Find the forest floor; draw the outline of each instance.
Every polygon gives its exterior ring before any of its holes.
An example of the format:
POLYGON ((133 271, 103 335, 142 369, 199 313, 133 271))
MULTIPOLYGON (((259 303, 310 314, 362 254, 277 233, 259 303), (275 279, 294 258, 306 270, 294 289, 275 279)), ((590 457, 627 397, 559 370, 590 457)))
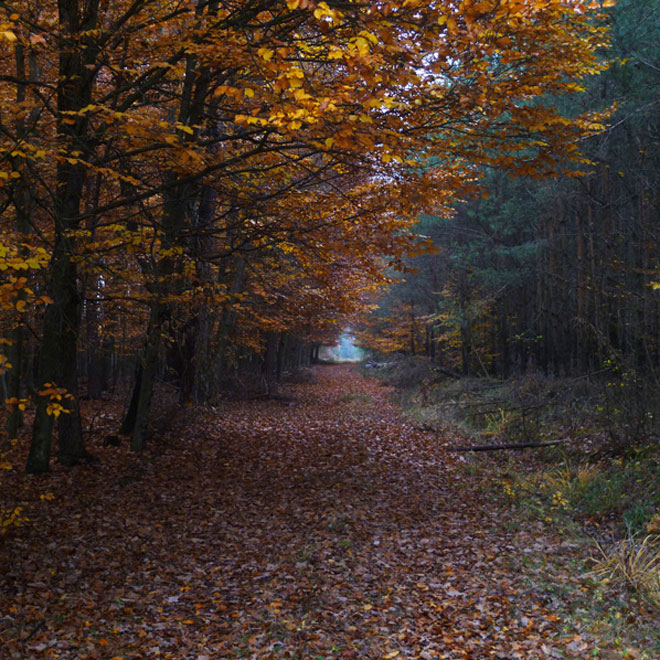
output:
POLYGON ((126 446, 102 448, 100 437, 90 444, 101 460, 87 466, 54 469, 47 477, 28 477, 15 470, 4 475, 0 496, 12 506, 21 505, 29 519, 0 538, 0 659, 159 659, 202 660, 291 658, 300 660, 422 658, 472 659, 601 658, 605 660, 650 657, 641 647, 608 646, 562 614, 560 603, 529 578, 534 573, 563 580, 577 546, 549 527, 510 525, 507 510, 469 471, 460 456, 446 450, 454 440, 412 428, 391 402, 389 388, 344 366, 317 367, 307 381, 285 386, 277 399, 225 402, 217 408, 191 409, 173 418, 142 455, 131 454, 126 446))

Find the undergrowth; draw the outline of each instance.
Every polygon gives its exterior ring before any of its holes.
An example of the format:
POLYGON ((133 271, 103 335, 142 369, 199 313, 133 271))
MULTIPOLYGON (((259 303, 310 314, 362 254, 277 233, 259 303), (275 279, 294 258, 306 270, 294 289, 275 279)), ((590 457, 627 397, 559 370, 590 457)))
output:
MULTIPOLYGON (((428 361, 401 359, 373 371, 395 388, 395 396, 415 426, 455 445, 538 444, 537 449, 459 454, 467 478, 478 479, 496 507, 508 515, 497 516, 513 535, 523 535, 531 528, 544 535, 559 537, 571 553, 551 557, 541 551, 530 554, 528 548, 521 547, 519 555, 511 559, 530 587, 547 598, 562 615, 602 642, 604 657, 660 658, 660 455, 655 413, 639 397, 638 382, 627 373, 618 373, 610 369, 605 382, 591 381, 587 378, 557 379, 535 374, 505 381, 488 378, 450 379, 435 371, 428 361)), ((656 393, 645 393, 646 401, 656 401, 656 393)))
POLYGON ((604 583, 612 582, 619 585, 633 588, 653 609, 660 609, 660 535, 648 534, 641 537, 630 535, 626 538, 619 541, 612 547, 608 548, 599 547, 601 555, 592 573, 604 583))
POLYGON ((513 531, 525 530, 531 524, 541 525, 544 535, 559 536, 571 548, 573 557, 544 557, 543 571, 521 571, 529 576, 535 590, 545 595, 567 619, 602 641, 604 648, 621 650, 624 646, 646 649, 639 657, 650 660, 660 657, 660 495, 660 464, 656 458, 597 458, 556 450, 553 458, 547 453, 543 460, 529 456, 510 456, 488 464, 481 458, 469 459, 480 464, 482 484, 491 493, 501 493, 498 504, 511 515, 513 531))

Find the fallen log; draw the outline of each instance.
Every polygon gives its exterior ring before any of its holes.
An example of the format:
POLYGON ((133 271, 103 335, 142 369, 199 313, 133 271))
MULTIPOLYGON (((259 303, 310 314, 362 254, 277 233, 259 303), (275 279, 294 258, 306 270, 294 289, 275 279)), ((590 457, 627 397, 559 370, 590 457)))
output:
POLYGON ((511 450, 519 450, 527 448, 535 448, 558 445, 567 442, 564 440, 559 440, 555 441, 551 441, 538 443, 524 443, 497 445, 484 445, 470 446, 448 447, 445 448, 446 451, 458 451, 462 452, 467 451, 477 452, 482 451, 511 450))

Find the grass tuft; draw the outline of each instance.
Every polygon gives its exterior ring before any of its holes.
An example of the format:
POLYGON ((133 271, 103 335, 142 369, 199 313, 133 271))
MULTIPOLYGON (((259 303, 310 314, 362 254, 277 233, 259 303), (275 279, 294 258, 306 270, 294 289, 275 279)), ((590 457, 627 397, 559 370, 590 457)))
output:
POLYGON ((660 610, 660 536, 648 534, 643 537, 631 535, 615 543, 610 548, 605 549, 599 544, 598 546, 601 556, 591 574, 604 583, 612 583, 632 588, 651 606, 660 610))

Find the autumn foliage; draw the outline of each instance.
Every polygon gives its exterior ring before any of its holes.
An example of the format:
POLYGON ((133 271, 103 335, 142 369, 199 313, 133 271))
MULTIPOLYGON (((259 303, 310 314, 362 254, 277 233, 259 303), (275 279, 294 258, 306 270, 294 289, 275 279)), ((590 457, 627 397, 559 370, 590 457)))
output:
POLYGON ((596 53, 607 37, 597 18, 600 3, 577 0, 347 3, 304 0, 177 3, 147 1, 65 0, 36 3, 20 0, 0 10, 1 191, 3 229, 0 285, 8 378, 7 401, 22 402, 28 385, 35 414, 28 471, 48 470, 52 427, 57 416, 60 461, 71 464, 87 457, 78 411, 79 359, 84 348, 88 388, 99 393, 98 363, 104 345, 114 355, 139 355, 129 430, 135 450, 145 446, 154 381, 166 362, 176 373, 183 400, 208 401, 230 367, 262 358, 267 381, 283 348, 312 342, 365 307, 366 294, 388 279, 383 271, 425 243, 407 231, 421 210, 446 211, 450 203, 478 187, 477 163, 539 177, 570 161, 579 162, 578 139, 600 128, 598 115, 564 117, 551 98, 580 88, 580 80, 602 68, 596 53))

